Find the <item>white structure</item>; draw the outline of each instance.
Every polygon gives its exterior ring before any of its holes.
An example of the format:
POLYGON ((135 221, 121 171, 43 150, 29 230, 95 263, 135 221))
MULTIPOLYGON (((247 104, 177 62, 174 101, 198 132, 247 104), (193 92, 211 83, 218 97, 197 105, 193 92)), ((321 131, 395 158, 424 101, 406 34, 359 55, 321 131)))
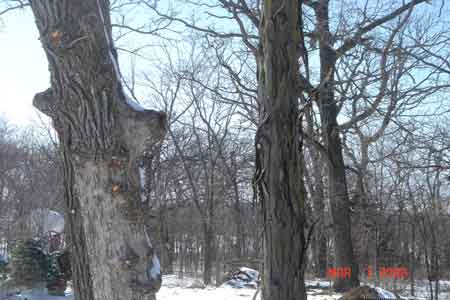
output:
POLYGON ((36 209, 31 212, 30 216, 30 220, 31 232, 33 236, 39 236, 46 235, 50 233, 56 233, 61 234, 64 230, 64 216, 58 212, 47 209, 36 209))
POLYGON ((0 262, 8 262, 7 242, 5 238, 1 238, 0 241, 0 262))

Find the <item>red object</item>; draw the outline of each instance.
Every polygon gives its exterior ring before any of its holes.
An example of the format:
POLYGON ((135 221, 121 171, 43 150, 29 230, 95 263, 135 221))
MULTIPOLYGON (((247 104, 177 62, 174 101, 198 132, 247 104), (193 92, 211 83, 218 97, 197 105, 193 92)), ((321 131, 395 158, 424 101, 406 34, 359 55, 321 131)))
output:
POLYGON ((390 267, 392 268, 386 267, 381 267, 379 273, 380 280, 381 279, 385 278, 396 279, 406 279, 409 275, 408 269, 405 267, 390 267))
POLYGON ((367 270, 367 277, 370 279, 372 276, 372 268, 370 265, 367 270))
POLYGON ((333 278, 344 279, 349 279, 351 276, 351 268, 349 267, 339 267, 335 268, 328 268, 327 271, 327 277, 333 278))
POLYGON ((50 231, 52 232, 49 232, 48 243, 49 241, 49 252, 60 250, 63 248, 63 234, 54 232, 50 231))

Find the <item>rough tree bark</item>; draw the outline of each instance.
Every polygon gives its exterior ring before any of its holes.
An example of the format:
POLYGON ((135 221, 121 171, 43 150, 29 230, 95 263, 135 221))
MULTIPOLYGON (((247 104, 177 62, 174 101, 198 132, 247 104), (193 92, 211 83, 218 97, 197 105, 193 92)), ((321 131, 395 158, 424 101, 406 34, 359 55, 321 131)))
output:
POLYGON ((215 234, 214 225, 206 221, 202 225, 203 229, 204 241, 204 248, 202 252, 203 260, 204 262, 203 281, 205 285, 210 285, 211 281, 213 269, 213 264, 216 257, 216 251, 215 234))
POLYGON ((313 245, 315 249, 315 261, 316 263, 315 274, 317 277, 324 278, 326 277, 327 265, 327 254, 328 250, 326 233, 325 222, 325 199, 324 186, 321 175, 322 175, 322 172, 320 164, 321 159, 319 151, 311 151, 312 161, 312 168, 315 186, 312 194, 314 211, 319 219, 317 226, 317 228, 314 233, 315 235, 314 239, 315 245, 313 245))
MULTIPOLYGON (((318 219, 311 242, 312 242, 313 251, 315 266, 314 272, 317 277, 324 278, 326 277, 327 267, 327 256, 328 250, 325 220, 325 184, 323 180, 324 161, 322 157, 326 154, 310 139, 305 139, 305 149, 308 149, 310 156, 310 162, 311 174, 308 174, 308 170, 305 166, 305 178, 311 194, 312 205, 315 215, 318 219)), ((308 108, 305 114, 306 128, 306 135, 310 137, 314 136, 314 126, 313 113, 311 108, 308 108)))
POLYGON ((299 1, 265 0, 263 4, 263 13, 260 29, 260 40, 258 60, 258 78, 259 124, 255 139, 256 153, 256 164, 255 181, 263 212, 264 236, 264 261, 262 299, 279 300, 297 300, 306 299, 304 280, 304 273, 306 245, 304 228, 305 218, 304 213, 305 191, 303 185, 301 163, 302 147, 300 143, 301 133, 299 114, 298 91, 295 83, 300 70, 298 62, 300 51, 299 47, 301 38, 299 27, 300 6, 299 1))
POLYGON ((231 167, 225 166, 228 171, 233 189, 234 205, 235 232, 236 238, 235 258, 239 259, 243 256, 245 256, 245 239, 244 234, 241 208, 238 178, 238 168, 234 152, 231 157, 231 167))
POLYGON ((48 60, 51 77, 51 88, 36 95, 32 104, 50 117, 59 136, 64 160, 64 174, 68 224, 71 244, 75 295, 77 299, 87 300, 122 299, 154 299, 161 283, 159 263, 149 239, 146 221, 149 217, 148 209, 148 198, 142 196, 149 180, 148 175, 152 173, 151 164, 143 164, 159 154, 159 148, 166 131, 166 118, 164 113, 144 109, 128 103, 121 87, 117 58, 112 43, 108 0, 32 0, 31 6, 40 35, 40 39, 48 60))

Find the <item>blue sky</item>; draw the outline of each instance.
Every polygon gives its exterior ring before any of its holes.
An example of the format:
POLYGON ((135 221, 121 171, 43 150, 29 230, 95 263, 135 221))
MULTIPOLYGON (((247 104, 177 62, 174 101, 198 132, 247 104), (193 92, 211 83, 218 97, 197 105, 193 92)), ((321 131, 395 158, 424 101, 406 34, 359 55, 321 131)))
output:
POLYGON ((35 93, 45 90, 49 85, 49 76, 46 58, 38 39, 38 33, 30 10, 21 10, 9 13, 1 17, 0 38, 0 84, 1 90, 0 115, 5 117, 12 123, 19 125, 30 125, 35 121, 39 121, 37 110, 32 107, 32 100, 35 93))
MULTIPOLYGON (((0 86, 1 90, 0 115, 5 117, 12 123, 19 125, 32 125, 34 121, 39 121, 38 112, 32 106, 32 100, 35 93, 45 90, 49 85, 49 78, 47 62, 38 38, 38 34, 30 9, 13 11, 1 17, 0 34, 0 86)), ((145 53, 152 61, 139 60, 136 65, 138 75, 143 72, 155 75, 159 72, 151 72, 152 67, 158 66, 158 61, 162 61, 162 52, 156 47, 149 47, 145 53)), ((137 48, 148 43, 152 44, 156 41, 149 37, 129 35, 115 45, 121 47, 137 48)), ((124 76, 128 78, 131 60, 130 56, 123 52, 119 52, 121 69, 124 76)), ((128 15, 128 19, 138 22, 150 17, 144 13, 134 11, 128 15)), ((147 99, 146 87, 138 89, 139 98, 147 99)), ((421 9, 428 9, 424 4, 421 9)))

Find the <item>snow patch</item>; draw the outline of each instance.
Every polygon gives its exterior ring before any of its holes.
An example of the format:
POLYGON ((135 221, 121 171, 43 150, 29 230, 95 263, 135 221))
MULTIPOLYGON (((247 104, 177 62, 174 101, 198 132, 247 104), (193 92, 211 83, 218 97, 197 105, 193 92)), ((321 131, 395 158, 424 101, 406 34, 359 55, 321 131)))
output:
POLYGON ((238 271, 233 272, 230 279, 221 285, 224 287, 229 287, 241 289, 244 288, 251 288, 256 289, 258 286, 259 272, 253 269, 245 267, 241 267, 238 271))
POLYGON ((58 233, 64 233, 64 224, 65 224, 63 215, 55 211, 50 210, 46 208, 40 208, 33 210, 30 214, 29 219, 30 225, 33 231, 33 235, 38 235, 41 233, 47 233, 51 232, 58 233))
MULTIPOLYGON (((113 45, 112 41, 110 40, 102 9, 99 0, 97 0, 97 6, 101 21, 102 21, 104 32, 105 38, 107 42, 108 48, 108 53, 111 61, 113 65, 114 72, 118 80, 120 81, 124 80, 119 67, 118 62, 116 58, 112 53, 113 45)), ((125 95, 125 99, 127 103, 130 107, 136 111, 143 111, 145 110, 140 104, 135 101, 131 100, 128 96, 125 95)))
POLYGON ((47 217, 44 224, 44 231, 47 232, 63 233, 64 229, 64 219, 63 215, 55 211, 50 210, 48 213, 47 217))
POLYGON ((140 194, 141 202, 146 202, 146 195, 145 191, 146 177, 145 167, 141 166, 138 167, 138 168, 140 184, 140 194))
POLYGON ((127 103, 130 107, 136 111, 145 111, 145 108, 137 102, 133 100, 129 97, 125 95, 125 98, 127 103))
POLYGON ((159 260, 157 256, 155 255, 153 255, 151 266, 148 271, 149 272, 148 274, 149 278, 153 279, 154 280, 159 280, 161 277, 161 269, 159 260))
POLYGON ((379 287, 375 287, 377 294, 378 292, 378 297, 382 299, 390 299, 395 300, 398 298, 392 292, 385 290, 379 287))
MULTIPOLYGON (((216 288, 209 286, 205 288, 187 288, 196 279, 188 277, 180 279, 175 275, 164 275, 161 289, 157 294, 157 299, 160 300, 237 300, 252 300, 257 290, 250 288, 240 288, 238 289, 224 286, 216 288)), ((307 291, 308 295, 308 300, 338 300, 342 295, 334 292, 326 293, 317 294, 307 291)), ((256 300, 261 300, 261 291, 259 291, 256 300)), ((324 284, 327 282, 320 282, 324 284)))
POLYGON ((249 275, 253 280, 258 280, 259 276, 259 272, 253 269, 246 267, 242 267, 241 266, 240 271, 245 273, 249 275))

